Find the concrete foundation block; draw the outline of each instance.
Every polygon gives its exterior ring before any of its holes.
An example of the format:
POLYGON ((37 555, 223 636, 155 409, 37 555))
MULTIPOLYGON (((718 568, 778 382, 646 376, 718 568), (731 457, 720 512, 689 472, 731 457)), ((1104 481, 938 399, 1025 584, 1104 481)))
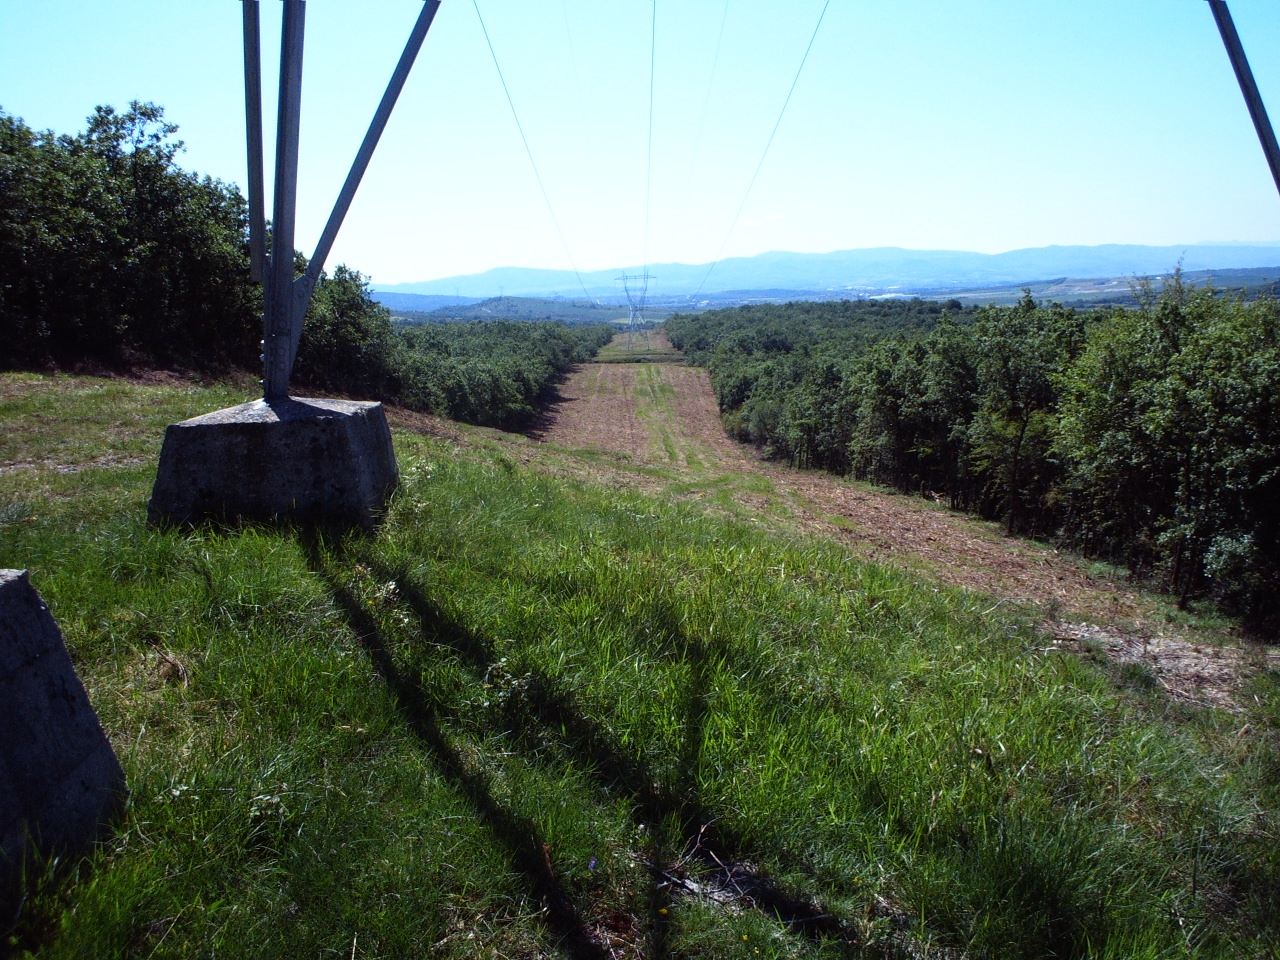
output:
POLYGON ((0 901, 15 893, 24 863, 33 855, 75 857, 98 838, 127 795, 124 774, 73 667, 60 630, 24 571, 0 570, 0 901))
POLYGON ((287 398, 280 400, 259 400, 173 424, 167 428, 148 516, 153 523, 193 524, 204 521, 279 520, 371 527, 376 523, 399 479, 388 423, 381 403, 320 399, 287 398))

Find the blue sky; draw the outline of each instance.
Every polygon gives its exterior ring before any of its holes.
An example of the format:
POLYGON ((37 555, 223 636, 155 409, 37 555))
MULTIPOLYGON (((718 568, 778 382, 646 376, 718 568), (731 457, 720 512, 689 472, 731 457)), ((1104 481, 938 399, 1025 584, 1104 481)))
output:
MULTIPOLYGON (((815 252, 889 245, 994 252, 1048 244, 1280 242, 1280 204, 1205 0, 833 0, 767 160, 735 228, 732 224, 825 0, 658 0, 651 193, 645 244, 651 0, 478 0, 566 242, 560 241, 527 159, 470 0, 446 0, 332 255, 384 283, 430 279, 503 266, 603 269, 668 261, 699 262, 772 250, 815 252)), ((182 165, 243 185, 245 174, 239 2, 235 0, 0 0, 0 107, 38 128, 77 131, 95 104, 148 100, 162 104, 188 146, 182 165)), ((416 0, 311 0, 308 9, 298 244, 311 250, 421 3, 416 0)), ((1280 5, 1271 0, 1232 0, 1231 7, 1267 102, 1280 121, 1280 5)), ((274 78, 281 3, 262 0, 269 141, 274 120, 274 78)))

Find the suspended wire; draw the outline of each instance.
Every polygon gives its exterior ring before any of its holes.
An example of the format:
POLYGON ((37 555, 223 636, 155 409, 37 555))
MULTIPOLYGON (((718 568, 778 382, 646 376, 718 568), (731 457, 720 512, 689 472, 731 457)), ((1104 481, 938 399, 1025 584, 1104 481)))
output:
POLYGON ((643 259, 644 267, 643 274, 648 275, 648 261, 652 188, 653 131, 654 127, 654 104, 656 49, 656 26, 657 0, 653 0, 653 7, 651 31, 651 52, 649 98, 648 145, 643 259))
POLYGON ((515 105, 479 8, 478 0, 473 0, 473 4, 492 58, 536 179, 563 248, 586 298, 590 301, 595 302, 588 291, 568 244, 540 173, 515 105))
POLYGON ((694 295, 696 298, 705 286, 715 268, 719 263, 746 205, 772 145, 820 29, 831 1, 826 0, 823 7, 812 35, 770 135, 741 202, 715 258, 694 295))
POLYGON ((574 79, 575 91, 577 96, 580 118, 584 135, 584 146, 587 139, 586 133, 587 129, 586 119, 588 115, 583 95, 577 56, 571 26, 568 8, 568 0, 561 0, 562 11, 574 79))
MULTIPOLYGON (((725 0, 723 13, 716 44, 708 85, 691 160, 690 177, 691 182, 699 159, 705 131, 706 121, 709 111, 709 107, 714 87, 714 83, 731 0, 725 0)), ((692 189, 691 183, 686 192, 692 189)))

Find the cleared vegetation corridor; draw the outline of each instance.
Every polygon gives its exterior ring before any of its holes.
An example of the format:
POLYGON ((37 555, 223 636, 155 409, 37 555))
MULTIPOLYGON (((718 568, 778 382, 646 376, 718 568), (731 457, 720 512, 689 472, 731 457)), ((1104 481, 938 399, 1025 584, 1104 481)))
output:
POLYGON ((660 330, 629 346, 623 333, 600 355, 603 361, 578 367, 562 387, 546 421, 534 435, 537 440, 592 459, 593 466, 632 483, 680 497, 708 499, 756 521, 794 527, 838 539, 872 559, 904 565, 949 583, 992 595, 995 600, 1039 605, 1059 642, 1072 645, 1085 641, 1102 646, 1112 659, 1149 665, 1174 699, 1228 708, 1244 665, 1239 649, 1196 643, 1171 633, 1158 604, 1119 581, 1088 570, 1081 561, 1028 541, 1005 538, 997 527, 919 499, 893 495, 819 471, 797 470, 768 460, 726 435, 706 370, 685 366, 660 330))

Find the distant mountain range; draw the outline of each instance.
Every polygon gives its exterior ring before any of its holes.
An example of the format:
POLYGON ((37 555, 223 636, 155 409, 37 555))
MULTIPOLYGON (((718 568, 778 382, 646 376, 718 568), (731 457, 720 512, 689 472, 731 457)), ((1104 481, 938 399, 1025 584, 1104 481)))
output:
MULTIPOLYGON (((1053 246, 990 254, 955 251, 922 251, 888 247, 815 254, 772 252, 748 258, 727 259, 715 265, 651 264, 650 294, 659 298, 720 299, 731 290, 737 299, 753 291, 783 290, 794 293, 871 295, 889 292, 968 290, 981 287, 1042 283, 1053 278, 1154 277, 1171 271, 1181 262, 1185 271, 1207 271, 1280 266, 1280 245, 1197 244, 1165 247, 1129 245, 1053 246)), ((585 289, 591 298, 620 297, 623 292, 616 279, 622 272, 635 273, 641 268, 629 266, 581 274, 582 283, 572 271, 506 267, 475 274, 413 283, 373 285, 383 301, 386 295, 431 296, 432 302, 403 300, 391 305, 400 309, 430 310, 497 296, 582 298, 585 289)))

